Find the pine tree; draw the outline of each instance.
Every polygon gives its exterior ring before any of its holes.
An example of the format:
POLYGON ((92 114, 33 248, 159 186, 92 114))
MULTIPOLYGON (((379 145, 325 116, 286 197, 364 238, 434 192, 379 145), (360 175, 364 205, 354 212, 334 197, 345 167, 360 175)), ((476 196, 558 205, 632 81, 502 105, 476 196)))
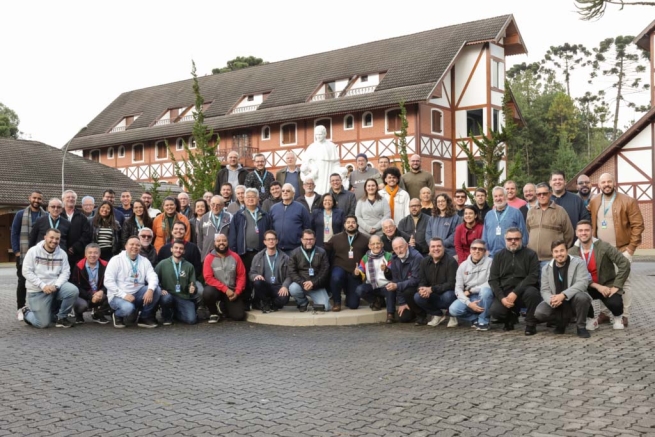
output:
POLYGON ((406 141, 408 125, 407 114, 406 108, 402 100, 399 104, 400 108, 400 112, 399 116, 401 120, 401 127, 400 132, 395 132, 396 139, 394 141, 396 149, 400 156, 404 174, 410 171, 409 160, 407 152, 407 141, 406 141))

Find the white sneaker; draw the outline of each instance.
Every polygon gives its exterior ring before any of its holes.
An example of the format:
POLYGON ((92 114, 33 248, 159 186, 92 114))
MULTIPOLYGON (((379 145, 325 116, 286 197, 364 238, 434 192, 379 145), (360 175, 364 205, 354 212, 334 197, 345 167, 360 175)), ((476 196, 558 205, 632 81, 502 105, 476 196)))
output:
POLYGON ((587 318, 586 325, 586 329, 589 331, 593 331, 597 329, 598 327, 598 323, 597 318, 587 318))
POLYGON ((453 328, 458 326, 458 321, 456 317, 450 316, 449 319, 447 326, 447 328, 453 328))
POLYGON ((17 310, 17 320, 20 321, 24 321, 24 315, 26 306, 17 310))
POLYGON ((431 320, 426 324, 429 326, 435 327, 437 326, 444 321, 445 321, 446 317, 447 316, 433 316, 431 320))
POLYGON ((622 320, 623 317, 621 316, 615 316, 614 318, 613 325, 613 329, 616 330, 623 330, 624 328, 624 326, 622 320))

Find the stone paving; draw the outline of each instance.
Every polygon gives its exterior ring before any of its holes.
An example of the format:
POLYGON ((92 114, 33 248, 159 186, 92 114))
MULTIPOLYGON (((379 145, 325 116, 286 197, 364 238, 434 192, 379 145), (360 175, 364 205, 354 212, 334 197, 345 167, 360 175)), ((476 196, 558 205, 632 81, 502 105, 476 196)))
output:
POLYGON ((652 305, 655 263, 634 263, 635 306, 628 330, 615 332, 606 324, 588 340, 577 339, 571 326, 565 336, 556 336, 542 325, 536 337, 525 337, 521 329, 507 334, 497 328, 488 332, 472 332, 467 326, 453 329, 378 324, 340 327, 282 327, 229 322, 213 325, 159 327, 153 331, 131 327, 121 330, 89 323, 70 329, 37 330, 15 320, 15 268, 0 268, 0 436, 164 436, 168 435, 293 436, 655 436, 655 329, 655 316, 646 312, 652 305))

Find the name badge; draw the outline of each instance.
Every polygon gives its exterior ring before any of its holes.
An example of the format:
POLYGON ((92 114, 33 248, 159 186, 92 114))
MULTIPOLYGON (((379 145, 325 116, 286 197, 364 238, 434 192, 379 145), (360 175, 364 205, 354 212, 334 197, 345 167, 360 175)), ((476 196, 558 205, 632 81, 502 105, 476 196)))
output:
POLYGON ((270 279, 271 284, 274 284, 276 280, 276 277, 275 276, 271 276, 270 279))
POLYGON ((325 227, 324 232, 326 235, 330 233, 330 231, 329 227, 325 227))
POLYGON ((314 276, 315 272, 314 273, 314 268, 312 268, 310 267, 308 271, 308 273, 310 277, 314 276))
POLYGON ((176 293, 180 293, 181 292, 181 288, 180 284, 176 284, 175 287, 175 291, 176 293))
POLYGON ((501 227, 499 226, 497 227, 496 228, 496 236, 501 236, 502 234, 501 227))
POLYGON ((265 188, 263 185, 260 189, 261 193, 265 193, 266 191, 265 192, 265 188))
POLYGON ((258 234, 259 234, 259 230, 257 226, 255 226, 255 233, 258 234))
POLYGON ((136 278, 135 277, 133 281, 134 285, 138 285, 138 279, 136 278))
POLYGON ((354 257, 354 253, 353 251, 349 251, 348 254, 349 259, 353 259, 354 257))
POLYGON ((604 219, 601 223, 601 225, 602 229, 606 229, 607 227, 607 223, 604 219))

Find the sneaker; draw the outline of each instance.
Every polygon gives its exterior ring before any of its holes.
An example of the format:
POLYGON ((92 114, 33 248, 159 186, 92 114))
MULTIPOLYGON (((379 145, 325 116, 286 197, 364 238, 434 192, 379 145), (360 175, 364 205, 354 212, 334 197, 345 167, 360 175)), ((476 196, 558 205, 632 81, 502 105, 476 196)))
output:
POLYGON ((431 320, 428 322, 427 323, 428 326, 435 327, 442 323, 442 322, 446 320, 446 316, 442 316, 433 316, 431 320))
POLYGON ((74 322, 73 324, 68 318, 58 318, 55 325, 58 328, 69 328, 74 326, 74 322))
POLYGON ((124 322, 123 317, 119 317, 114 313, 113 315, 112 313, 113 324, 115 328, 125 328, 125 326, 126 326, 124 322))
POLYGON ((92 320, 97 323, 104 325, 109 323, 109 321, 105 316, 105 315, 99 312, 94 312, 92 315, 92 320))
POLYGON ((428 323, 426 316, 417 316, 415 322, 415 326, 418 326, 427 325, 428 323))
POLYGON ((555 333, 553 334, 561 335, 565 333, 566 328, 565 324, 564 326, 556 326, 553 332, 555 333))
POLYGON ((586 325, 586 329, 589 331, 593 331, 597 329, 598 327, 598 320, 595 318, 587 318, 586 325))
POLYGON ((143 319, 145 318, 139 318, 137 325, 138 327, 147 328, 156 328, 158 325, 156 321, 151 318, 143 319))
POLYGON ((83 314, 76 314, 75 316, 75 320, 76 324, 84 324, 84 318, 83 314))
POLYGON ((470 326, 472 328, 477 329, 478 325, 479 325, 477 320, 476 320, 472 322, 470 326))
POLYGON ((393 313, 387 313, 386 324, 391 324, 395 323, 395 318, 393 313))
POLYGON ((477 324, 477 326, 476 330, 479 331, 486 331, 490 330, 490 325, 488 324, 477 324))
POLYGON ((26 305, 23 307, 17 310, 17 320, 20 321, 24 321, 25 319, 25 315, 29 310, 26 305))
POLYGON ((266 302, 262 302, 261 307, 261 312, 264 314, 271 313, 272 311, 270 303, 266 302))
POLYGON ((590 333, 584 328, 577 328, 577 333, 578 337, 583 338, 590 338, 590 333))
MULTIPOLYGON (((308 304, 304 304, 306 305, 298 305, 298 308, 299 312, 307 312, 308 306, 308 304)), ((334 309, 333 310, 334 312, 334 309)))
POLYGON ((617 330, 621 330, 625 328, 625 326, 622 319, 624 318, 620 316, 618 316, 614 318, 613 327, 613 329, 617 330))
POLYGON ((214 324, 218 323, 220 319, 219 315, 210 315, 209 318, 208 323, 213 324, 214 324))
MULTIPOLYGON (((537 333, 536 326, 526 326, 525 331, 525 335, 528 336, 532 336, 536 334, 537 333)), ((512 328, 513 330, 513 327, 512 328)))
POLYGON ((173 325, 173 320, 171 319, 164 319, 163 324, 163 326, 169 326, 173 325))
POLYGON ((449 319, 447 326, 447 328, 453 328, 458 326, 458 321, 456 317, 450 316, 449 319))

